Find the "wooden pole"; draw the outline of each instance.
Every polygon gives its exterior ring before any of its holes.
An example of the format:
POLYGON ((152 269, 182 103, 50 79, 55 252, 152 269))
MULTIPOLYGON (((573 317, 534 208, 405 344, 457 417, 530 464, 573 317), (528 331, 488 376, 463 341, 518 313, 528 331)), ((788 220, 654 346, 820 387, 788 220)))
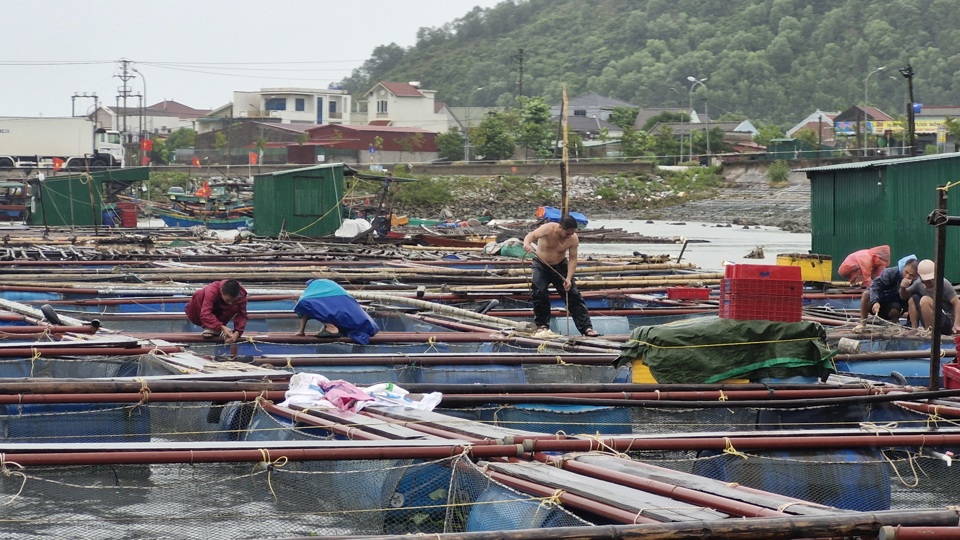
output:
POLYGON ((565 82, 562 86, 562 102, 560 118, 561 124, 562 148, 560 168, 561 186, 561 214, 566 216, 569 212, 568 159, 569 158, 568 147, 568 97, 565 82))

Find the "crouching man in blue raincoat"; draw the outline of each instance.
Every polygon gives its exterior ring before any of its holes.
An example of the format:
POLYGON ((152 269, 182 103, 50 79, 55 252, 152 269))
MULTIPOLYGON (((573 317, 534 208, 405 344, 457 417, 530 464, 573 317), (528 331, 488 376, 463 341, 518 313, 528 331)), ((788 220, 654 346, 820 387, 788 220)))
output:
POLYGON ((301 336, 305 335, 307 320, 314 319, 325 325, 315 336, 319 337, 335 338, 344 335, 361 344, 368 344, 372 336, 378 333, 380 329, 370 316, 363 310, 354 298, 335 282, 325 279, 314 279, 309 281, 306 289, 299 298, 294 308, 300 319, 300 326, 296 335, 301 336))

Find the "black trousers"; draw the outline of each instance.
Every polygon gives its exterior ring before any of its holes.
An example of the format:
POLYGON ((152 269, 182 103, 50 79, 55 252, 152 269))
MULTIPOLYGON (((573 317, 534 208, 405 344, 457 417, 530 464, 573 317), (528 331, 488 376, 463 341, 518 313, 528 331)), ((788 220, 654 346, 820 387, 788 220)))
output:
POLYGON ((565 301, 567 309, 581 335, 592 326, 587 308, 576 286, 575 280, 571 279, 571 287, 568 292, 564 290, 563 284, 568 268, 568 261, 565 259, 556 265, 548 265, 535 258, 532 267, 532 299, 536 326, 549 326, 551 317, 550 310, 549 286, 553 285, 556 290, 565 301))

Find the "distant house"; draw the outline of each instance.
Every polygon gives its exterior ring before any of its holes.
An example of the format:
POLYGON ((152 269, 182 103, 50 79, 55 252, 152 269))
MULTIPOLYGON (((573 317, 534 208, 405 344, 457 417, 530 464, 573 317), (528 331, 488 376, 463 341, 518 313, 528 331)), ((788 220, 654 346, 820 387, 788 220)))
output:
POLYGON ((834 118, 838 116, 840 112, 827 112, 817 109, 786 132, 786 137, 794 137, 796 133, 804 129, 808 129, 818 136, 820 143, 826 146, 834 146, 835 142, 834 131, 834 118))
POLYGON ((358 125, 344 126, 324 125, 313 127, 307 131, 309 139, 305 144, 287 144, 288 158, 289 163, 310 164, 341 162, 349 164, 372 165, 403 162, 418 163, 431 161, 439 157, 435 133, 420 128, 371 125, 358 125))
POLYGON ((445 132, 451 124, 451 116, 443 103, 436 100, 436 91, 421 89, 418 82, 395 82, 379 81, 362 95, 366 108, 366 125, 419 128, 432 133, 445 132))
POLYGON ((834 128, 835 138, 839 146, 843 146, 849 149, 855 149, 862 155, 884 150, 879 139, 872 141, 869 136, 878 132, 882 135, 883 131, 876 130, 879 126, 874 123, 884 123, 891 122, 895 119, 875 107, 857 105, 849 108, 836 115, 834 119, 834 128))
POLYGON ((351 119, 352 98, 346 91, 339 89, 319 89, 283 87, 279 88, 266 88, 256 91, 235 91, 233 95, 232 118, 277 119, 282 123, 323 124, 336 124, 349 123, 351 119))
POLYGON ((667 113, 675 115, 687 115, 690 123, 700 123, 700 119, 696 112, 687 108, 659 107, 648 107, 641 108, 634 122, 634 129, 642 130, 649 120, 662 114, 667 113))
MULTIPOLYGON (((618 99, 604 96, 594 93, 589 93, 584 95, 571 98, 568 101, 568 115, 572 117, 588 118, 589 119, 596 118, 602 121, 607 121, 615 109, 619 107, 636 107, 635 105, 618 99)), ((550 110, 552 117, 559 118, 561 110, 562 103, 557 103, 552 106, 550 110)))
POLYGON ((102 105, 96 111, 93 116, 98 125, 108 129, 115 129, 126 134, 125 140, 129 142, 139 140, 140 132, 165 135, 184 127, 193 129, 196 120, 208 114, 210 110, 196 109, 172 100, 165 100, 143 108, 139 107, 113 107, 102 105))
POLYGON ((702 132, 708 130, 719 129, 723 135, 722 141, 731 146, 738 152, 750 152, 759 147, 752 142, 758 130, 749 120, 737 121, 712 121, 704 115, 695 117, 696 122, 660 122, 650 128, 649 133, 656 134, 664 128, 669 128, 675 137, 689 139, 691 133, 702 132))
MULTIPOLYGON (((616 108, 626 107, 631 108, 636 106, 630 103, 614 98, 604 96, 594 93, 589 93, 568 99, 568 126, 571 131, 577 133, 587 140, 593 140, 597 139, 601 131, 605 129, 609 138, 614 139, 621 137, 623 133, 622 129, 608 121, 616 108)), ((558 103, 551 106, 550 110, 553 121, 559 122, 561 113, 562 103, 558 103)))

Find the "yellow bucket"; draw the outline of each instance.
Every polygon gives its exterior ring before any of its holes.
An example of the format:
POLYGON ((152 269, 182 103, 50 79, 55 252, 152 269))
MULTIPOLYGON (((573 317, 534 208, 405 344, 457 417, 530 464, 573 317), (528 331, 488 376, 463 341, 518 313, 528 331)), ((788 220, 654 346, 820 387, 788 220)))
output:
POLYGON ((832 265, 832 257, 828 255, 814 254, 795 254, 778 254, 776 260, 777 266, 798 266, 801 270, 801 279, 806 282, 831 282, 833 270, 832 265))

